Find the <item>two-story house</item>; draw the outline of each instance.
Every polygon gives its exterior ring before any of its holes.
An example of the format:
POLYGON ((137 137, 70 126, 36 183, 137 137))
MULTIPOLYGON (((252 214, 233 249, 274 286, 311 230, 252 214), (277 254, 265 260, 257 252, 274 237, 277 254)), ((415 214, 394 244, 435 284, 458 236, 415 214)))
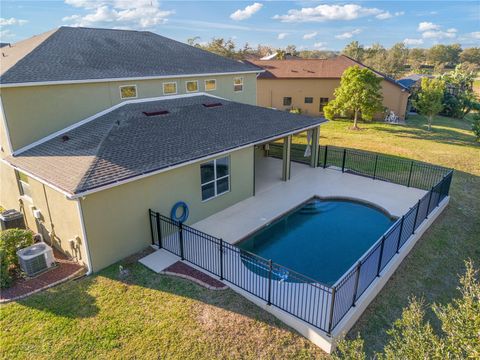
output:
MULTIPOLYGON (((353 66, 367 67, 359 62, 344 55, 326 59, 255 60, 250 62, 266 70, 258 76, 257 91, 257 104, 263 106, 286 110, 298 107, 304 113, 313 116, 323 115, 323 107, 334 98, 334 91, 340 84, 341 76, 346 69, 353 66)), ((382 78, 381 87, 383 98, 383 105, 386 111, 393 111, 401 120, 405 119, 408 99, 410 94, 407 88, 393 79, 381 73, 371 69, 378 76, 382 78)), ((376 120, 385 118, 385 113, 380 113, 375 116, 376 120)))
MULTIPOLYGON (((253 195, 255 191, 255 156, 262 144, 281 139, 290 145, 292 134, 311 129, 318 145, 319 124, 325 119, 294 115, 256 106, 256 77, 262 70, 256 66, 224 58, 150 32, 101 29, 62 27, 2 48, 0 87, 1 105, 0 120, 0 206, 22 210, 29 228, 42 234, 46 240, 88 267, 90 271, 96 271, 147 246, 150 242, 147 212, 149 207, 168 215, 173 204, 181 200, 190 206, 189 223, 197 221, 253 195)), ((286 156, 282 172, 285 181, 289 176, 289 161, 286 156)))

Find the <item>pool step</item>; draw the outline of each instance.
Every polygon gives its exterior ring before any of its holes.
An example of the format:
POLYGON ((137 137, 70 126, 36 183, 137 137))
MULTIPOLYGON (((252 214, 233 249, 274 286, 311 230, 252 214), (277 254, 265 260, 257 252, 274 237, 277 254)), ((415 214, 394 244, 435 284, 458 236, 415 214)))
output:
POLYGON ((301 209, 299 212, 299 213, 304 214, 317 214, 321 212, 322 210, 321 205, 317 202, 313 202, 307 204, 303 207, 301 209))

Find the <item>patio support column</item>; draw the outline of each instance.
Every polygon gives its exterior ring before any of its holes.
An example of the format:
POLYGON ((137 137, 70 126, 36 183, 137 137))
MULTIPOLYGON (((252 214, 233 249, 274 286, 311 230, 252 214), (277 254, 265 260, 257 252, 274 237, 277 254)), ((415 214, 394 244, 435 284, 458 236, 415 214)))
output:
POLYGON ((292 136, 290 135, 284 138, 283 150, 283 154, 282 158, 283 160, 282 175, 282 181, 286 181, 290 180, 291 160, 291 150, 292 136))
POLYGON ((312 130, 312 142, 311 155, 311 159, 310 166, 314 168, 318 166, 319 146, 320 127, 319 126, 313 129, 312 130))

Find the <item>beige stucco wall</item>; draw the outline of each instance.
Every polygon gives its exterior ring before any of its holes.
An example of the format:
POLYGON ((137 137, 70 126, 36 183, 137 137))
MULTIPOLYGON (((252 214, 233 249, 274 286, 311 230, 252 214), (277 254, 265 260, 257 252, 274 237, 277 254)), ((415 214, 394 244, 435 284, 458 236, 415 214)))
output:
POLYGON ((186 94, 186 81, 198 80, 200 92, 205 91, 204 80, 209 79, 217 79, 217 89, 207 93, 243 103, 256 104, 256 73, 188 78, 173 78, 160 80, 145 80, 97 83, 4 88, 0 89, 0 94, 3 101, 5 115, 13 148, 16 150, 31 143, 121 102, 119 87, 125 85, 137 85, 137 98, 146 98, 164 96, 162 83, 166 82, 177 81, 177 94, 186 94), (239 76, 244 78, 244 90, 240 92, 233 92, 233 78, 239 76))
MULTIPOLYGON (((319 108, 320 102, 320 98, 333 98, 334 91, 340 84, 340 79, 258 79, 257 84, 257 104, 261 106, 277 108, 278 109, 287 109, 291 107, 299 107, 306 115, 320 115, 319 108), (292 106, 283 106, 283 97, 292 97, 292 106), (307 104, 304 103, 304 97, 313 97, 313 104, 307 104)), ((409 94, 386 80, 382 81, 383 105, 389 109, 394 111, 400 118, 405 119, 405 114, 406 106, 409 94)))
POLYGON ((142 249, 151 244, 151 238, 148 217, 148 209, 150 208, 168 216, 173 205, 178 201, 184 201, 189 205, 190 214, 187 224, 196 222, 251 196, 253 192, 253 146, 244 149, 235 151, 230 154, 230 192, 204 202, 201 199, 200 162, 178 168, 86 196, 81 201, 85 227, 91 254, 93 269, 97 271, 113 263, 142 249))
POLYGON ((60 249, 73 259, 85 265, 87 264, 86 254, 77 207, 76 201, 68 200, 64 195, 41 183, 29 177, 29 181, 31 192, 31 198, 20 196, 20 192, 18 187, 14 169, 0 161, 0 205, 7 209, 15 209, 23 211, 27 227, 36 233, 44 235, 44 239, 49 245, 53 239, 53 245, 60 249), (80 244, 73 249, 67 240, 80 237, 80 244), (40 210, 42 215, 40 221, 34 218, 33 213, 34 208, 40 210), (53 226, 54 236, 51 236, 53 226))

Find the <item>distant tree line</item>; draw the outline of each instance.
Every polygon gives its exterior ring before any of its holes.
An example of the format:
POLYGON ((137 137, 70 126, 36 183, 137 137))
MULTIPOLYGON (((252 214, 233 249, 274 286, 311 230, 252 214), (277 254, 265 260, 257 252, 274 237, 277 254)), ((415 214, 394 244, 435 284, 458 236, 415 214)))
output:
MULTIPOLYGON (((397 43, 388 49, 377 43, 367 47, 356 41, 351 41, 341 52, 346 55, 368 66, 393 78, 398 78, 408 73, 442 74, 453 69, 461 63, 463 69, 472 72, 480 71, 480 47, 462 48, 460 44, 442 45, 435 45, 428 49, 418 48, 409 49, 402 43, 397 43)), ((241 48, 231 39, 219 38, 213 38, 210 42, 204 43, 199 42, 199 36, 187 40, 188 44, 233 59, 259 58, 276 53, 278 59, 286 59, 288 55, 303 58, 328 58, 338 55, 340 52, 326 50, 298 50, 294 44, 281 49, 267 45, 259 45, 254 48, 247 43, 241 48)))
POLYGON ((435 45, 428 49, 418 48, 409 49, 402 43, 397 43, 388 49, 377 43, 369 47, 365 47, 356 41, 351 41, 342 51, 342 53, 373 68, 374 69, 392 77, 397 78, 405 73, 409 73, 413 72, 417 73, 442 74, 449 70, 454 69, 457 65, 462 64, 463 69, 472 72, 480 71, 480 48, 476 47, 462 49, 460 44, 443 45, 441 44, 435 45))

